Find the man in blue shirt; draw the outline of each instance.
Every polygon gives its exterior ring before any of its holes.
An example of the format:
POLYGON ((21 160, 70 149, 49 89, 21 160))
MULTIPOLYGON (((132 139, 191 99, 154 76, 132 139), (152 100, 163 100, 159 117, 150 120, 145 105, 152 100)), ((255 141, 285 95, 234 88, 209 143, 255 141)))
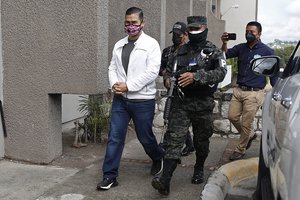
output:
MULTIPOLYGON (((262 28, 261 24, 255 21, 252 21, 247 24, 245 35, 247 42, 236 45, 232 48, 227 49, 228 33, 225 32, 221 37, 222 43, 223 41, 222 49, 226 54, 226 58, 238 57, 238 62, 237 87, 233 87, 233 94, 228 113, 228 118, 240 134, 240 138, 239 143, 230 157, 230 160, 235 160, 243 158, 246 150, 250 147, 251 143, 257 136, 253 129, 253 122, 257 111, 262 105, 264 98, 264 89, 266 85, 266 79, 265 77, 254 74, 250 67, 250 61, 254 58, 270 55, 274 55, 274 51, 265 44, 261 42, 260 37, 262 32, 262 28)), ((277 76, 270 78, 271 85, 273 86, 276 82, 277 76)))

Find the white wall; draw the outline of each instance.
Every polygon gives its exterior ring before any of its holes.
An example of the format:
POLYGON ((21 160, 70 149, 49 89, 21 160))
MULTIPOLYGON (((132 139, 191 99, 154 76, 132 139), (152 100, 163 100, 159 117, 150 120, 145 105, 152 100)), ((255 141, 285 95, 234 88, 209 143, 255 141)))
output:
POLYGON ((77 95, 67 94, 63 94, 62 97, 62 122, 63 128, 62 126, 63 131, 67 130, 68 129, 73 128, 75 127, 74 123, 73 123, 75 119, 78 119, 83 120, 84 113, 79 112, 78 107, 79 109, 79 100, 82 99, 80 96, 88 96, 86 95, 77 95))
POLYGON ((251 21, 255 21, 257 19, 256 12, 256 8, 257 0, 222 0, 221 3, 221 18, 226 21, 225 24, 225 30, 226 32, 235 33, 237 34, 237 40, 228 42, 228 47, 231 47, 236 44, 246 42, 245 37, 245 32, 246 24, 251 21), (238 5, 240 7, 236 8, 229 8, 234 5, 238 5))

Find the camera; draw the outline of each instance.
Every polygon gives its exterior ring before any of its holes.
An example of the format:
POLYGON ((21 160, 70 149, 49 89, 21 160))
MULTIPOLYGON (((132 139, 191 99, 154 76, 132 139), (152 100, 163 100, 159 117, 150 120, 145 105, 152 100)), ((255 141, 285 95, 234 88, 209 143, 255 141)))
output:
POLYGON ((228 33, 228 40, 236 40, 236 33, 228 33))

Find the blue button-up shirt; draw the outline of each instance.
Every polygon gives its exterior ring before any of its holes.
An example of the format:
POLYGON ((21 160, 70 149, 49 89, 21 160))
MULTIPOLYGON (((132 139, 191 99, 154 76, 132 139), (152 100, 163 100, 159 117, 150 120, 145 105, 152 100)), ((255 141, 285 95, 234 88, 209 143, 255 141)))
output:
MULTIPOLYGON (((260 41, 252 48, 250 48, 247 43, 243 43, 236 45, 233 47, 228 49, 226 53, 226 57, 229 58, 237 57, 238 59, 238 67, 237 84, 239 85, 251 87, 256 88, 264 88, 266 85, 266 77, 257 75, 251 70, 250 66, 250 62, 253 58, 257 58, 263 56, 274 55, 274 50, 269 47, 260 41)), ((277 78, 277 76, 275 76, 270 78, 271 85, 274 86, 276 82, 277 78)))

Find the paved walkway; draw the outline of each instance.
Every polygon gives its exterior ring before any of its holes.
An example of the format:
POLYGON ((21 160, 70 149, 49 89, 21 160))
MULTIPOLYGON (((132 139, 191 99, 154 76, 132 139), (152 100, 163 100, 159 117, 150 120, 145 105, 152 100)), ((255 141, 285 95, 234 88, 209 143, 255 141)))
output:
MULTIPOLYGON (((98 191, 94 188, 101 178, 101 169, 105 151, 105 145, 100 145, 90 144, 86 147, 78 149, 69 147, 71 143, 65 143, 63 156, 47 166, 35 165, 12 161, 5 159, 0 161, 0 199, 7 200, 37 200, 77 200, 84 199, 88 200, 99 199, 129 200, 154 199, 159 199, 163 197, 151 186, 152 175, 150 175, 151 161, 144 153, 141 146, 135 137, 131 137, 127 142, 124 150, 120 168, 120 175, 118 179, 119 186, 106 191, 98 191)), ((195 185, 191 184, 190 181, 193 171, 193 167, 195 160, 195 153, 182 159, 182 164, 177 167, 171 182, 171 194, 166 199, 178 200, 185 199, 199 199, 205 184, 195 185)), ((222 165, 228 162, 228 156, 232 151, 238 139, 232 138, 224 138, 216 136, 211 138, 210 153, 205 165, 205 180, 217 169, 222 165)), ((256 157, 258 154, 258 141, 254 141, 253 145, 248 151, 245 158, 256 157)), ((240 194, 233 191, 233 197, 240 194)))

